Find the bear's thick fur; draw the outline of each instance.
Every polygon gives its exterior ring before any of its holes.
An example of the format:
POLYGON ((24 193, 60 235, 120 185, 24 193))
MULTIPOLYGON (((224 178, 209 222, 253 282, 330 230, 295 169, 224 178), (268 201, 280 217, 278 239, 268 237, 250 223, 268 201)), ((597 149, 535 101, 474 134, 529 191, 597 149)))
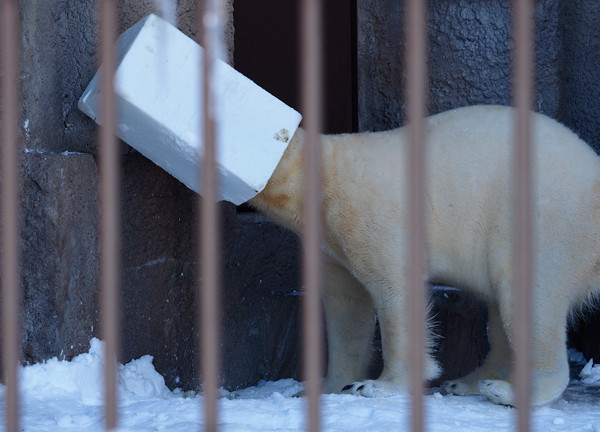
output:
MULTIPOLYGON (((345 391, 370 397, 391 395, 407 391, 408 382, 407 295, 405 283, 406 261, 407 194, 405 169, 407 140, 405 128, 382 132, 322 136, 322 192, 324 223, 325 290, 324 299, 329 348, 328 377, 325 392, 345 391), (375 316, 380 320, 385 370, 377 380, 366 380, 375 316)), ((511 156, 515 113, 511 107, 475 106, 446 112, 427 118, 427 272, 430 280, 466 289, 486 302, 489 312, 488 330, 491 350, 484 364, 466 377, 447 383, 444 388, 456 394, 483 394, 498 404, 514 404, 511 382, 511 342, 514 333, 511 276, 514 177, 511 156)), ((533 114, 534 145, 533 200, 534 209, 533 328, 533 405, 541 405, 559 397, 568 384, 569 376, 566 348, 566 326, 570 309, 590 300, 600 286, 600 159, 583 141, 561 124, 543 115, 533 114)), ((289 229, 301 231, 303 131, 299 129, 265 189, 250 202, 289 229)), ((432 379, 440 373, 436 361, 427 354, 425 378, 432 379)))

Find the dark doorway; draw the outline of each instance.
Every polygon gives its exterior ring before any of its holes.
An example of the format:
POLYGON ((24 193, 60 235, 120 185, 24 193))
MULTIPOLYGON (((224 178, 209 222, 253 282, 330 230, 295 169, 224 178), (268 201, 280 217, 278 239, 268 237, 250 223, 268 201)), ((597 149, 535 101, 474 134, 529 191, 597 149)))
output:
MULTIPOLYGON (((236 0, 234 4, 234 17, 235 37, 234 58, 235 68, 265 89, 289 105, 299 110, 299 24, 298 20, 299 0, 236 0)), ((328 133, 351 132, 356 130, 356 78, 355 0, 330 0, 323 2, 324 38, 324 132, 328 133)))

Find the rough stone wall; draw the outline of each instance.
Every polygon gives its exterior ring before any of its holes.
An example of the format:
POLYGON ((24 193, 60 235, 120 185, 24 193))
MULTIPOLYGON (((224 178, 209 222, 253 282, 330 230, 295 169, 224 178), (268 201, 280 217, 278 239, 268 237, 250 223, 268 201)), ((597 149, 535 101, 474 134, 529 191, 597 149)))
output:
POLYGON ((572 0, 563 2, 560 24, 563 35, 564 45, 564 76, 562 100, 561 120, 575 131, 600 154, 600 18, 600 2, 591 0, 572 0))
MULTIPOLYGON (((508 0, 489 1, 485 0, 430 0, 428 20, 429 48, 428 58, 429 72, 429 112, 433 114, 456 107, 483 103, 507 105, 511 103, 511 20, 508 0)), ((403 28, 404 0, 386 2, 368 1, 358 2, 358 62, 359 130, 380 130, 402 125, 405 117, 404 94, 404 43, 403 28)), ((554 117, 558 116, 563 84, 563 34, 560 26, 561 0, 537 0, 535 4, 536 28, 536 109, 554 117)))
POLYGON ((23 202, 22 225, 23 249, 23 358, 28 361, 36 361, 58 355, 68 357, 87 349, 90 337, 98 332, 96 297, 97 247, 96 185, 97 170, 94 158, 94 127, 76 108, 77 99, 86 84, 84 80, 95 68, 95 35, 93 1, 21 1, 20 6, 22 24, 21 87, 23 98, 21 124, 23 172, 23 202))
MULTIPOLYGON (((600 154, 600 18, 600 2, 592 0, 578 0, 570 1, 564 0, 562 4, 560 24, 562 32, 564 48, 564 64, 560 111, 559 119, 579 134, 581 138, 593 147, 596 152, 600 154)), ((576 348, 582 351, 587 358, 594 358, 595 362, 600 362, 600 307, 595 307, 584 311, 584 315, 573 322, 570 339, 576 348)))
MULTIPOLYGON (((98 218, 97 197, 96 125, 77 109, 77 102, 98 67, 96 0, 21 0, 20 5, 22 36, 21 56, 23 195, 22 235, 23 241, 23 344, 22 359, 33 363, 55 356, 68 359, 87 350, 90 338, 99 334, 97 279, 98 218)), ((123 171, 121 201, 122 223, 122 341, 121 360, 126 361, 147 354, 153 355, 156 369, 164 375, 168 386, 195 389, 198 384, 196 348, 198 338, 195 293, 197 277, 197 196, 165 172, 123 144, 122 149, 123 171)), ((298 298, 285 292, 298 288, 295 237, 270 223, 238 216, 233 206, 224 203, 221 210, 225 234, 223 259, 224 277, 223 345, 224 349, 223 384, 229 388, 254 384, 263 377, 293 376, 296 372, 295 321, 298 298), (290 325, 273 324, 282 313, 290 325)), ((122 0, 117 3, 119 33, 152 11, 153 1, 122 0)), ((178 0, 178 25, 191 38, 198 34, 195 0, 178 0)), ((228 59, 232 60, 233 44, 232 1, 226 5, 225 39, 228 59)))
POLYGON ((98 324, 96 310, 96 239, 97 235, 96 198, 96 166, 93 156, 83 153, 60 153, 32 151, 24 154, 23 191, 23 282, 24 310, 23 351, 24 361, 33 362, 55 356, 70 356, 88 347, 90 337, 97 333, 98 324))

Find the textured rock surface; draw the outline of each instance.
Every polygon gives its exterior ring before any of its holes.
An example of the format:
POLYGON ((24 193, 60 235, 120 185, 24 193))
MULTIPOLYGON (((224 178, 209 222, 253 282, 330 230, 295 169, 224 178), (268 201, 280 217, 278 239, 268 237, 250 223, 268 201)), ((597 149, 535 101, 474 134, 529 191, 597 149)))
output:
POLYGON ((196 199, 193 193, 183 186, 175 179, 138 153, 125 155, 121 198, 122 218, 122 359, 125 363, 146 353, 154 356, 154 363, 158 371, 164 375, 168 385, 194 388, 196 345, 196 305, 194 301, 197 275, 195 271, 197 260, 195 247, 197 243, 195 227, 196 199))
POLYGON ((275 380, 284 377, 299 377, 299 363, 300 357, 298 331, 300 320, 300 286, 298 270, 298 253, 299 245, 296 236, 257 214, 249 213, 237 217, 232 229, 226 233, 223 254, 225 266, 223 300, 225 325, 223 331, 223 356, 224 384, 236 388, 252 385, 262 379, 275 380))
POLYGON ((57 154, 32 152, 24 154, 22 235, 23 239, 23 324, 23 353, 25 361, 33 362, 59 355, 69 357, 88 350, 90 337, 97 334, 96 287, 97 257, 95 245, 97 236, 96 163, 90 154, 57 154))
MULTIPOLYGON (((508 105, 511 101, 511 20, 508 0, 491 1, 483 0, 434 0, 430 2, 428 17, 429 51, 429 113, 435 113, 461 106, 483 103, 508 105)), ((404 112, 404 29, 403 22, 404 0, 386 2, 368 1, 358 3, 358 50, 359 126, 361 130, 381 130, 403 124, 404 112)), ((552 116, 557 117, 561 95, 562 35, 559 24, 560 12, 560 0, 544 0, 535 2, 536 24, 536 109, 552 116)))
MULTIPOLYGON (((23 226, 23 360, 34 362, 56 356, 68 358, 87 350, 90 337, 98 335, 97 276, 97 203, 96 126, 76 108, 77 101, 97 68, 97 43, 96 2, 91 0, 21 1, 23 38, 21 83, 23 98, 22 136, 24 153, 23 226)), ((122 213, 122 361, 148 354, 153 355, 156 367, 171 387, 196 388, 198 381, 196 351, 198 337, 195 295, 197 276, 196 196, 172 177, 123 144, 122 213)), ((295 375, 297 366, 296 326, 298 297, 286 292, 298 289, 295 237, 263 219, 238 218, 234 207, 225 204, 222 209, 225 237, 223 259, 223 384, 228 388, 254 384, 261 379, 295 375)), ((124 0, 118 3, 118 31, 123 31, 152 10, 153 0, 133 1, 124 0)), ((180 28, 192 38, 198 33, 196 0, 178 1, 178 20, 180 28)), ((232 58, 232 2, 228 2, 226 30, 228 57, 232 58)))
POLYGON ((569 126, 578 132, 580 136, 600 154, 600 23, 600 2, 587 0, 563 1, 563 11, 560 24, 564 35, 564 66, 565 72, 562 113, 562 120, 569 126))
MULTIPOLYGON (((76 103, 97 68, 97 45, 96 2, 91 0, 20 1, 22 40, 21 86, 23 98, 21 125, 23 156, 23 359, 32 362, 56 356, 68 358, 87 350, 89 339, 98 335, 97 276, 97 201, 96 126, 76 108, 76 103)), ((126 360, 146 354, 154 355, 157 367, 165 376, 170 386, 196 387, 197 379, 195 368, 196 318, 194 296, 196 277, 193 270, 196 263, 195 211, 197 198, 181 184, 136 153, 132 153, 123 145, 122 243, 123 251, 122 303, 123 311, 122 358, 126 360)), ((151 11, 154 1, 119 1, 119 31, 124 30, 151 11)), ((179 1, 179 24, 190 37, 197 33, 195 0, 179 1)), ((231 207, 223 223, 227 232, 240 231, 231 207)), ((230 348, 233 360, 237 349, 243 349, 242 357, 249 361, 254 351, 241 341, 230 348)), ((241 313, 230 299, 227 315, 240 327, 248 323, 235 320, 241 313)), ((263 314, 279 314, 279 307, 263 308, 263 314)), ((226 34, 231 43, 233 29, 230 15, 226 34)), ((235 378, 245 383, 242 369, 235 378)), ((257 350, 261 360, 271 358, 257 350)), ((289 319, 291 311, 281 308, 289 319)), ((269 246, 257 245, 265 252, 269 246)))
MULTIPOLYGON (((197 342, 198 338, 196 291, 198 238, 197 228, 197 197, 173 178, 139 154, 125 156, 125 171, 122 197, 123 219, 123 317, 122 322, 123 360, 127 361, 145 354, 153 355, 155 365, 170 387, 195 388, 198 382, 197 342)), ((222 383, 227 390, 255 384, 259 380, 296 376, 298 352, 297 342, 298 300, 297 240, 295 236, 255 213, 237 215, 234 205, 222 203, 220 223, 224 226, 222 261, 222 383)))
POLYGON ((26 131, 26 148, 52 152, 74 151, 93 153, 95 146, 95 127, 76 107, 76 103, 96 68, 96 45, 95 2, 91 0, 57 0, 53 1, 20 1, 23 37, 22 42, 22 62, 23 124, 26 131))
MULTIPOLYGON (((596 1, 576 0, 562 2, 561 27, 564 37, 564 76, 561 112, 560 119, 579 134, 582 138, 600 154, 600 19, 600 3, 596 1)), ((583 317, 576 321, 573 326, 576 331, 571 333, 571 338, 576 348, 581 350, 587 358, 594 358, 596 363, 600 361, 600 308, 596 307, 584 311, 583 317)))

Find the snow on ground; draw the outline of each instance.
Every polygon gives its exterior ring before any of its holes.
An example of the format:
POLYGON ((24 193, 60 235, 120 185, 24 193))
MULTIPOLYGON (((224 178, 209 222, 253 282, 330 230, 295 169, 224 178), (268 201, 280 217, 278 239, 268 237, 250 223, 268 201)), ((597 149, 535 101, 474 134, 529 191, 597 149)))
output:
MULTIPOLYGON (((22 413, 21 420, 22 430, 29 432, 82 431, 103 431, 102 382, 102 342, 92 339, 89 353, 78 356, 70 362, 55 360, 20 368, 22 413)), ((188 432, 202 429, 202 397, 166 389, 163 377, 154 370, 151 356, 146 356, 119 367, 120 431, 151 431, 188 432)), ((301 389, 301 384, 289 379, 276 382, 264 382, 255 387, 233 392, 223 391, 223 397, 220 401, 220 430, 228 432, 304 431, 305 398, 292 397, 301 389)), ((573 379, 563 398, 547 406, 532 410, 532 428, 537 431, 585 431, 600 432, 600 367, 579 357, 581 375, 573 379)), ((374 399, 369 399, 346 395, 324 395, 322 399, 323 431, 400 431, 408 429, 410 402, 408 396, 374 399)), ((483 432, 512 430, 515 411, 511 408, 493 405, 480 397, 463 397, 442 395, 434 388, 425 398, 428 431, 444 431, 483 432)), ((3 408, 5 388, 0 385, 0 403, 3 408)))

